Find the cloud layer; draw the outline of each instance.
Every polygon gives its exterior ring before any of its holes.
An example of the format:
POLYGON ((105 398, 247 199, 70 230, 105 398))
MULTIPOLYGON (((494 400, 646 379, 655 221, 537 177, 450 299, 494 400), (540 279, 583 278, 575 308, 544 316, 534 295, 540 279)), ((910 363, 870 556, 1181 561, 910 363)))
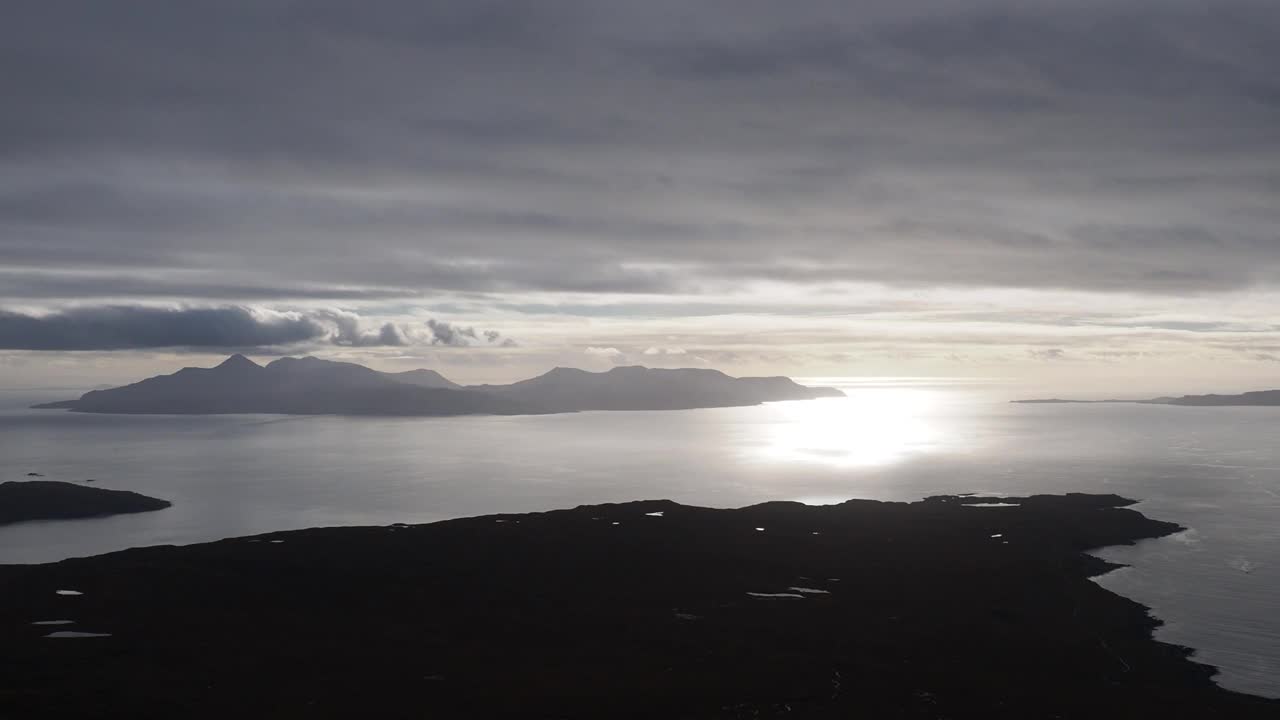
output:
POLYGON ((766 2, 547 3, 469 2, 286 3, 234 0, 212 3, 43 3, 17 2, 0 34, 9 110, 0 121, 0 256, 9 267, 95 269, 80 292, 66 274, 50 280, 68 295, 88 295, 140 268, 217 269, 228 281, 172 288, 181 296, 222 295, 278 277, 277 293, 309 294, 326 285, 419 292, 540 290, 591 293, 662 293, 757 280, 1073 288, 1164 293, 1218 291, 1275 282, 1280 261, 1280 84, 1279 9, 1274 3, 1228 0, 1211 8, 1176 0, 1120 0, 1116 2, 810 3, 795 7, 766 2))
POLYGON ((0 311, 0 349, 41 350, 111 350, 180 347, 197 348, 237 348, 287 345, 315 339, 328 333, 326 327, 312 319, 295 314, 264 314, 237 307, 208 309, 166 309, 135 307, 105 307, 72 310, 41 316, 0 311))
POLYGON ((141 306, 108 306, 79 308, 46 314, 27 314, 0 310, 0 350, 73 351, 172 348, 200 351, 235 349, 275 349, 287 351, 303 344, 326 344, 351 348, 400 347, 423 345, 515 347, 518 343, 495 330, 481 331, 428 318, 423 331, 389 321, 369 328, 369 323, 354 312, 327 309, 298 312, 282 312, 237 306, 209 308, 165 308, 141 306))
POLYGON ((589 347, 663 363, 682 360, 672 347, 715 362, 779 352, 841 364, 918 347, 943 358, 981 357, 994 345, 1025 363, 1058 367, 1092 355, 1063 341, 1105 315, 1119 324, 1150 315, 1208 326, 1106 328, 1097 352, 1193 353, 1210 346, 1253 347, 1272 342, 1240 327, 1280 310, 1280 53, 1280 4, 1262 0, 993 0, 945 1, 596 0, 374 0, 370 2, 14 0, 0 29, 0 306, 5 348, 51 349, 323 343, 339 350, 509 345, 472 327, 510 327, 525 350, 609 360, 589 347))

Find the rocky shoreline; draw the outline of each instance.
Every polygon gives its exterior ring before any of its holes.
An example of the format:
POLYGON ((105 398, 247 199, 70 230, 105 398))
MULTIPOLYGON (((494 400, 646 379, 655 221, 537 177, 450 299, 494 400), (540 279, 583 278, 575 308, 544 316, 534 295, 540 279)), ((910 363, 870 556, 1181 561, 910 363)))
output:
POLYGON ((1089 579, 1114 567, 1086 551, 1166 535, 1180 529, 1124 508, 1133 502, 1116 496, 1071 495, 1022 498, 938 497, 915 503, 852 502, 818 507, 779 502, 726 511, 649 501, 531 514, 478 517, 423 525, 303 530, 183 547, 146 548, 40 566, 0 566, 0 718, 301 718, 354 717, 689 718, 828 717, 914 718, 1277 717, 1280 703, 1228 692, 1212 684, 1213 669, 1189 661, 1189 650, 1153 641, 1154 620, 1142 606, 1107 591, 1089 579))

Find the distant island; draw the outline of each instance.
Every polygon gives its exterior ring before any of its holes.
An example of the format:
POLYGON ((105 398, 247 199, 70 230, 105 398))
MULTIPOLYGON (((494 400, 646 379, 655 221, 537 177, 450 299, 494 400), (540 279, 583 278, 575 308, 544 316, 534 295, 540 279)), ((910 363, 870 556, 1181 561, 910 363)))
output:
POLYGON ((1270 720, 1280 716, 1280 702, 1231 693, 1212 684, 1213 668, 1193 663, 1190 650, 1151 639, 1158 622, 1143 606, 1114 594, 1088 579, 1116 567, 1086 551, 1175 533, 1179 526, 1144 517, 1117 496, 1069 495, 1024 497, 938 497, 910 504, 856 500, 826 507, 777 502, 733 510, 697 508, 660 500, 445 521, 427 525, 312 529, 187 546, 143 548, 44 565, 0 567, 0 614, 5 672, 0 673, 0 717, 30 720, 78 718, 672 718, 1221 718, 1270 720), (82 640, 64 640, 42 621, 63 617, 82 640))
POLYGON ((0 483, 0 525, 24 521, 43 520, 78 519, 158 510, 170 507, 172 503, 131 492, 94 488, 62 482, 38 481, 15 481, 0 483))
POLYGON ((1134 400, 1112 399, 1102 400, 1038 399, 1014 400, 1014 404, 1102 404, 1117 403, 1166 405, 1200 407, 1250 406, 1280 406, 1280 390, 1267 390, 1230 395, 1213 394, 1203 395, 1188 395, 1177 397, 1164 397, 1134 400))
POLYGON ((844 396, 838 389, 802 386, 785 377, 733 377, 712 369, 655 369, 637 366, 619 367, 600 373, 560 367, 538 377, 506 385, 463 386, 452 382, 435 371, 422 369, 399 373, 386 373, 356 364, 313 358, 282 358, 263 366, 237 353, 214 368, 188 368, 121 387, 91 391, 74 400, 34 405, 38 409, 62 409, 90 413, 155 414, 222 414, 239 413, 425 416, 546 414, 593 410, 668 410, 756 405, 765 402, 844 396))

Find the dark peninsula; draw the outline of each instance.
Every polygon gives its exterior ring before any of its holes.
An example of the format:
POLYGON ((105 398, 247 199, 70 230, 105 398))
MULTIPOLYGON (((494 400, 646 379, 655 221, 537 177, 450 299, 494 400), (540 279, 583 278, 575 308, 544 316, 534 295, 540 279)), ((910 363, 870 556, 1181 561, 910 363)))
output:
POLYGON ((785 377, 735 378, 711 369, 653 369, 642 367, 620 367, 601 374, 562 367, 538 377, 508 385, 461 386, 425 368, 403 373, 384 373, 356 364, 307 358, 281 358, 263 367, 239 354, 212 368, 189 368, 122 387, 88 392, 78 399, 37 405, 38 409, 67 409, 78 412, 140 414, 216 414, 239 413, 441 416, 477 414, 539 414, 597 410, 666 410, 757 405, 764 402, 843 396, 839 389, 804 387, 785 377))
POLYGON ((131 492, 87 487, 69 483, 49 481, 12 481, 0 483, 0 525, 25 521, 87 518, 158 510, 170 507, 172 503, 131 492))
POLYGON ((1145 518, 1117 496, 939 497, 911 504, 855 501, 827 507, 775 502, 731 511, 649 501, 534 514, 481 517, 414 526, 314 529, 190 546, 146 548, 47 565, 0 568, 0 718, 479 718, 985 718, 1275 718, 1280 703, 1225 691, 1212 683, 1213 669, 1189 661, 1189 650, 1153 641, 1154 620, 1142 606, 1111 593, 1089 579, 1114 567, 1085 551, 1173 533, 1178 526, 1145 518), (63 639, 33 621, 69 619, 81 639, 63 639))

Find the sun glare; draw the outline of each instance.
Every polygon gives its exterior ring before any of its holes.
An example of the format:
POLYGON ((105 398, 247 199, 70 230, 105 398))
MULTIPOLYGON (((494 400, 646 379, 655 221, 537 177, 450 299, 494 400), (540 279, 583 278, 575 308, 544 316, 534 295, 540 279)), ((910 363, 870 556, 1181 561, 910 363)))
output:
POLYGON ((943 432, 935 411, 939 395, 933 390, 910 388, 858 388, 848 390, 848 397, 775 404, 778 419, 764 428, 765 435, 757 447, 763 459, 779 462, 809 462, 848 467, 873 467, 893 464, 916 454, 927 452, 939 444, 943 432))

